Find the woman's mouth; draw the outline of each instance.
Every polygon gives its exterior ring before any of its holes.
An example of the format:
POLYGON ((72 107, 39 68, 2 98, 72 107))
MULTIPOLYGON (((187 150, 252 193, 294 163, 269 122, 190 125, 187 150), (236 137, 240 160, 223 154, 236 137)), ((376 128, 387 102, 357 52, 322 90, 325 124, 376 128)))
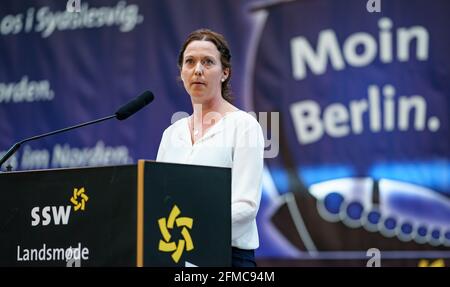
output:
POLYGON ((201 81, 193 81, 192 83, 191 81, 191 85, 205 85, 206 87, 206 83, 201 81))

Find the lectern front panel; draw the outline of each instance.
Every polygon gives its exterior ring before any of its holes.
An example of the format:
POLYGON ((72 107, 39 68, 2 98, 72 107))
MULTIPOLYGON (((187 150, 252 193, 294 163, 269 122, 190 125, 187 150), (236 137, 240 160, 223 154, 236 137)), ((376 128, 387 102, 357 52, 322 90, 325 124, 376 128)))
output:
POLYGON ((0 174, 1 203, 0 214, 0 266, 135 266, 136 258, 136 223, 137 179, 136 166, 129 166, 69 169, 6 173, 0 174))

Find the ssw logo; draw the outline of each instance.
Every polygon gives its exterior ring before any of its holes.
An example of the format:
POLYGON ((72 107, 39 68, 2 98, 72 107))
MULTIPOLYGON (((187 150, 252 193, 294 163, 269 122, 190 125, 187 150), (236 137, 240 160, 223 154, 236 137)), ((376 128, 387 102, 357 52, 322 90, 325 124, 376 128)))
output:
POLYGON ((69 220, 71 210, 71 206, 44 206, 41 211, 40 207, 36 207, 32 208, 31 213, 32 220, 31 223, 32 226, 36 226, 40 224, 44 226, 51 224, 58 225, 67 225, 69 220))

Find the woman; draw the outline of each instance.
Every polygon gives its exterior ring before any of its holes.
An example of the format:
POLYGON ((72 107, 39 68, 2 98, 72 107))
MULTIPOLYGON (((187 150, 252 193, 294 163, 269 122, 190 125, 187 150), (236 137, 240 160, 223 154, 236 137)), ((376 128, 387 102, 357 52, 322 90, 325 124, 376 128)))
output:
POLYGON ((183 45, 178 58, 178 63, 184 87, 190 96, 193 108, 193 114, 176 122, 165 130, 158 150, 157 161, 225 167, 232 168, 232 267, 249 267, 256 266, 254 255, 254 250, 259 247, 259 240, 256 222, 255 218, 260 204, 263 163, 264 139, 260 125, 253 117, 237 108, 231 104, 230 89, 229 85, 231 74, 231 57, 228 45, 222 35, 207 29, 201 29, 191 33, 186 40, 183 45))

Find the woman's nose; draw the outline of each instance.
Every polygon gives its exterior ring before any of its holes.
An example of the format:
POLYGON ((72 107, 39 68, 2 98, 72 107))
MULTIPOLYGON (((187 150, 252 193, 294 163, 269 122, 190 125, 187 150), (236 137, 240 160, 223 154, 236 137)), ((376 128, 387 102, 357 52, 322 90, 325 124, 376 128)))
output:
POLYGON ((195 67, 194 73, 196 74, 194 75, 201 75, 203 72, 203 67, 201 63, 199 62, 198 62, 195 67))

